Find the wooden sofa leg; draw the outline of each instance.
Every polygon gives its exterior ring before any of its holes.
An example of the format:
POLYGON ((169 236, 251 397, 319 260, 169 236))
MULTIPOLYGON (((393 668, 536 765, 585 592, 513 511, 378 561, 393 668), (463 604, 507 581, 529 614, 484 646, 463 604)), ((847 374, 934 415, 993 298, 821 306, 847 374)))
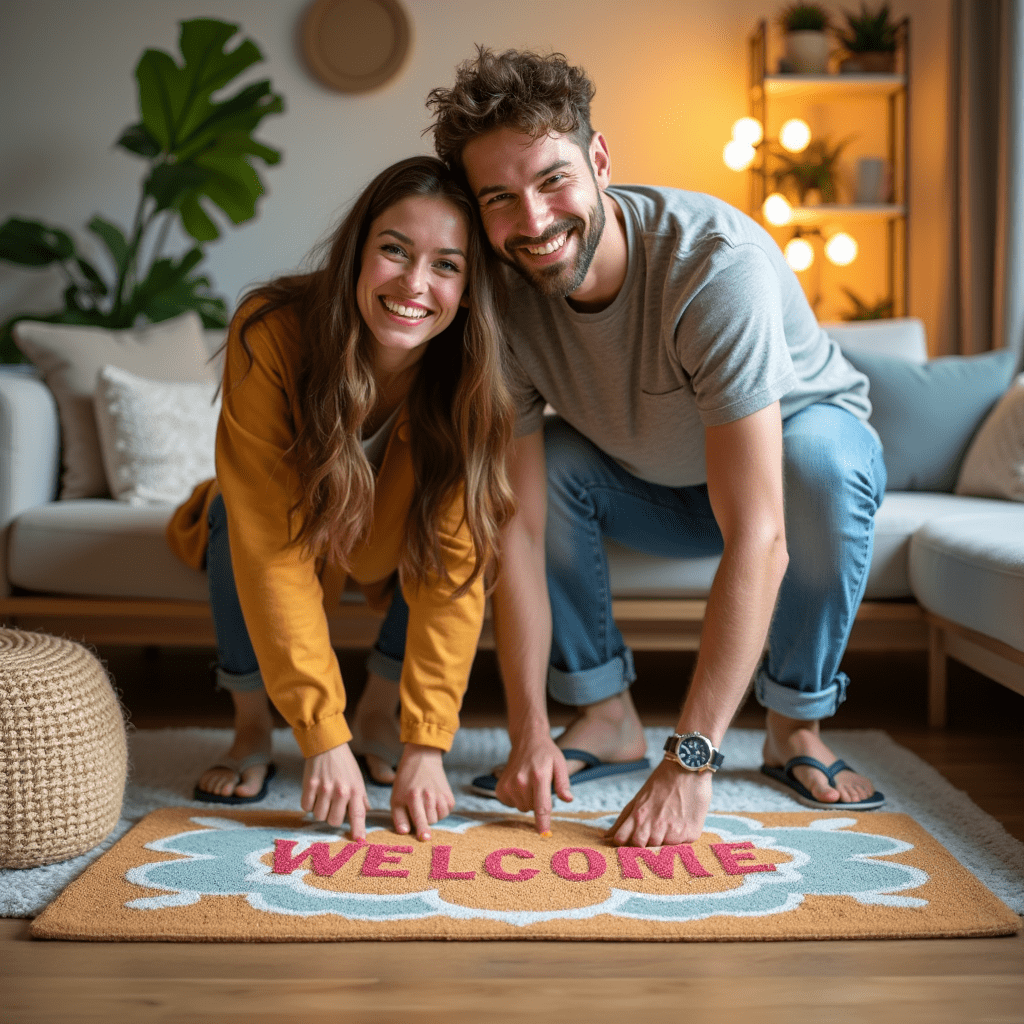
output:
POLYGON ((944 632, 941 626, 931 623, 929 627, 928 697, 928 718, 929 726, 939 728, 945 727, 947 723, 947 658, 944 640, 944 632))

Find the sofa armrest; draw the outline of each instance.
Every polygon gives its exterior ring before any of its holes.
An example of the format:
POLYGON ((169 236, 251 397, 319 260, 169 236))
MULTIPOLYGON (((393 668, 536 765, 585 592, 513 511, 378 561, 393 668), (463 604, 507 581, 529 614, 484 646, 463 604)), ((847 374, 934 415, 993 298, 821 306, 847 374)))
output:
POLYGON ((59 422, 56 404, 50 391, 43 382, 27 374, 11 370, 0 369, 0 595, 9 593, 6 570, 7 532, 10 524, 23 510, 53 501, 57 492, 60 450, 59 422))

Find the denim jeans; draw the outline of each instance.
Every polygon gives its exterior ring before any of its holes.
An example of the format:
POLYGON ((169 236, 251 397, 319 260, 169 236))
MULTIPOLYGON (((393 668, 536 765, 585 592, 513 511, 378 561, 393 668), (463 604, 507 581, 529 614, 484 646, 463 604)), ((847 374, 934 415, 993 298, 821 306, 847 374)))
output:
MULTIPOLYGON (((844 699, 849 679, 838 667, 866 584, 873 544, 874 516, 884 493, 886 474, 879 440, 853 414, 831 405, 817 403, 789 417, 783 424, 785 515, 789 564, 781 586, 768 636, 768 652, 756 672, 755 694, 762 705, 795 719, 816 720, 832 715, 844 699)), ((704 485, 676 488, 652 484, 636 478, 557 416, 545 424, 548 489, 546 552, 553 635, 548 684, 551 695, 563 704, 585 706, 624 691, 635 678, 632 655, 614 621, 604 537, 647 554, 680 558, 720 554, 724 544, 704 485)), ((389 650, 401 649, 398 635, 387 637, 389 650)))
MULTIPOLYGON (((216 673, 217 684, 221 688, 237 692, 252 692, 263 688, 263 680, 238 598, 235 585, 228 538, 227 517, 223 497, 219 494, 211 503, 208 516, 209 536, 206 556, 208 585, 218 654, 216 673)), ((408 611, 399 591, 399 598, 392 605, 382 627, 383 648, 380 641, 367 660, 367 668, 395 681, 400 678, 408 611)))

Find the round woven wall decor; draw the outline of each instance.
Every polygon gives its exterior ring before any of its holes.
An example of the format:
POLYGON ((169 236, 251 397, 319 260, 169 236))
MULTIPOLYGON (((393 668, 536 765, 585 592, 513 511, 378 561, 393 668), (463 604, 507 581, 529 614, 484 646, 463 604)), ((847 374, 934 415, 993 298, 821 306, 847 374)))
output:
POLYGON ((335 90, 350 93, 364 92, 381 86, 399 72, 409 50, 411 34, 408 18, 397 0, 313 0, 303 18, 301 37, 302 52, 310 71, 323 84, 335 90))
POLYGON ((111 832, 119 818, 127 773, 126 733, 120 704, 102 665, 88 650, 70 640, 0 627, 0 868, 28 868, 68 859, 92 849, 111 832))

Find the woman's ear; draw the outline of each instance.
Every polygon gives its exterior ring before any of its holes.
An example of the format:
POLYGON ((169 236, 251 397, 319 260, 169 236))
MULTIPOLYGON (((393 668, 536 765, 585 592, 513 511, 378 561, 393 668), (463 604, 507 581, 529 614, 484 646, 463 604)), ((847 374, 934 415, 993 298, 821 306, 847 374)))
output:
POLYGON ((466 288, 463 293, 459 303, 460 307, 467 308, 470 306, 469 290, 470 289, 466 288))

